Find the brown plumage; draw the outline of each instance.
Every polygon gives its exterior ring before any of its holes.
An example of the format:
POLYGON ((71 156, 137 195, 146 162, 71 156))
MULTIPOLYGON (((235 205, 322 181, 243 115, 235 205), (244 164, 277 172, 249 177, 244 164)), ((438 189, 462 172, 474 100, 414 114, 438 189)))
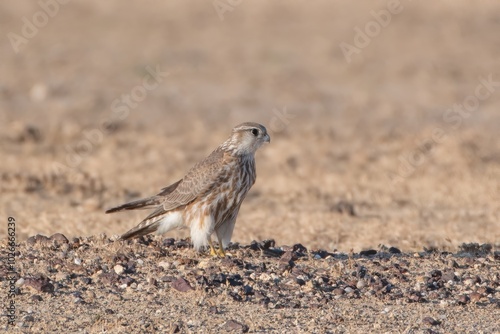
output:
POLYGON ((247 122, 233 128, 231 136, 207 157, 189 170, 185 177, 169 186, 162 189, 158 194, 151 197, 134 201, 109 209, 105 213, 139 209, 156 209, 134 228, 122 235, 122 240, 144 235, 154 232, 162 234, 176 228, 186 227, 190 228, 191 239, 196 250, 200 250, 206 246, 210 246, 212 254, 216 254, 210 238, 214 231, 220 245, 219 255, 224 255, 224 249, 230 242, 239 209, 247 193, 254 183, 256 178, 255 163, 255 152, 264 142, 270 142, 270 138, 265 127, 257 123, 247 122))

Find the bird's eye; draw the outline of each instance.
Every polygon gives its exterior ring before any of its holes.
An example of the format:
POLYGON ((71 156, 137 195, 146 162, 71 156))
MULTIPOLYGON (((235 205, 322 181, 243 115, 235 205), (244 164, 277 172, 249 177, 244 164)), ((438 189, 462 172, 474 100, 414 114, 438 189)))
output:
POLYGON ((251 130, 252 134, 256 137, 259 135, 259 130, 254 128, 254 129, 251 130))

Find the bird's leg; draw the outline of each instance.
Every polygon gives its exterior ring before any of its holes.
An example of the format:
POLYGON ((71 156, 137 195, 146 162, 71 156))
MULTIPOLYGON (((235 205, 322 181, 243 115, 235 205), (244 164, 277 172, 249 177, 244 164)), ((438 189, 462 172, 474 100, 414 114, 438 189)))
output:
POLYGON ((210 237, 208 241, 210 248, 210 255, 214 257, 217 257, 218 256, 218 252, 215 249, 212 242, 211 238, 210 237))
POLYGON ((226 256, 226 253, 225 253, 223 245, 221 239, 217 236, 219 244, 218 256, 219 256, 223 258, 226 256))

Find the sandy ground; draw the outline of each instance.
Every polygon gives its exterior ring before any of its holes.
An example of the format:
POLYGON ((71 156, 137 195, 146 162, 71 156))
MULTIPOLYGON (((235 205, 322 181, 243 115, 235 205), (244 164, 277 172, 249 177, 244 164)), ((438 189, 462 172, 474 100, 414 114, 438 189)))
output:
MULTIPOLYGON (((259 121, 268 127, 273 141, 257 153, 257 182, 243 205, 232 240, 247 246, 253 240, 275 239, 278 245, 302 244, 310 250, 346 253, 397 246, 407 256, 427 248, 458 254, 461 243, 492 244, 491 256, 500 246, 500 114, 497 109, 500 101, 500 45, 494 32, 500 28, 499 5, 494 2, 425 4, 417 1, 401 1, 397 7, 383 0, 362 3, 285 1, 272 2, 253 1, 215 8, 212 2, 188 4, 182 1, 134 3, 88 1, 46 6, 36 2, 3 1, 0 5, 0 30, 4 36, 0 44, 0 216, 5 222, 0 239, 7 237, 7 217, 16 217, 16 239, 23 244, 32 235, 62 233, 68 238, 120 234, 139 223, 145 212, 105 215, 105 209, 135 198, 151 195, 183 176, 187 170, 225 140, 233 126, 244 121, 259 121)), ((468 331, 474 331, 474 320, 499 308, 470 308, 468 331)), ((231 305, 227 309, 260 314, 262 307, 231 305)), ((413 332, 411 327, 381 327, 373 331, 413 332)), ((429 258, 421 265, 442 270, 439 258, 429 258)), ((348 298, 341 306, 358 310, 371 298, 358 304, 348 298)), ((30 274, 27 257, 22 259, 21 277, 30 274)), ((28 303, 20 296, 19 312, 27 312, 28 303)), ((49 330, 61 325, 40 317, 49 330)), ((317 311, 302 309, 305 318, 312 319, 317 311)), ((402 298, 403 307, 424 314, 402 298)), ((174 232, 165 237, 186 238, 185 232, 174 232)), ((251 331, 272 330, 264 326, 250 326, 251 331)), ((464 309, 453 305, 450 312, 461 313, 464 309)), ((175 314, 182 318, 181 299, 175 314)), ((356 332, 356 321, 345 332, 356 332)), ((287 313, 273 311, 276 316, 288 317, 287 313)), ((494 327, 484 327, 483 332, 494 332, 494 327)), ((436 332, 454 331, 437 327, 436 332)), ((49 253, 36 256, 48 260, 49 253)), ((151 266, 158 259, 147 258, 151 266)), ((426 311, 436 306, 428 302, 426 311)), ((183 327, 181 331, 200 331, 183 327)))

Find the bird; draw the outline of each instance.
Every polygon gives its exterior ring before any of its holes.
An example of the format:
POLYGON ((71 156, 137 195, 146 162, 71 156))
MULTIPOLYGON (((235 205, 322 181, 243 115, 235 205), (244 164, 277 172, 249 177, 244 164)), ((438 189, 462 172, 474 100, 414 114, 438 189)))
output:
POLYGON ((155 209, 135 227, 122 235, 119 240, 125 240, 153 233, 163 234, 174 229, 189 227, 191 240, 195 249, 200 252, 210 246, 210 256, 226 257, 225 251, 231 239, 240 207, 248 192, 256 180, 255 153, 264 143, 270 143, 270 136, 263 125, 253 122, 245 122, 234 127, 229 138, 220 145, 207 157, 193 166, 182 179, 164 188, 156 195, 130 202, 108 209, 105 213, 111 213, 128 210, 145 209, 155 209), (213 245, 212 236, 215 232, 219 246, 217 251, 213 245))

